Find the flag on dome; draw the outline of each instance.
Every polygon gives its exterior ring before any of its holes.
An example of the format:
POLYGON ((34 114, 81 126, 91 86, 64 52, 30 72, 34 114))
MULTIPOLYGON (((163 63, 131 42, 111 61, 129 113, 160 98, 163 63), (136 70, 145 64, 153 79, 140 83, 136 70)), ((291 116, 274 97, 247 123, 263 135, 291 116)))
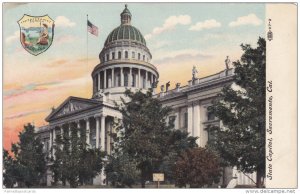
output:
POLYGON ((94 25, 88 20, 87 19, 87 23, 88 31, 92 34, 96 36, 98 36, 98 27, 94 25))

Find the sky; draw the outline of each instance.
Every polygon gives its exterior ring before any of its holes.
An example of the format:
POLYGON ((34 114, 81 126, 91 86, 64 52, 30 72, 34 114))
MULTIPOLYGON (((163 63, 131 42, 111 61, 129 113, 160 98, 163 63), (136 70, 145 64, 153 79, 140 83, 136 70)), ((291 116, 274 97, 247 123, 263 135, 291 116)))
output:
MULTIPOLYGON (((93 69, 99 62, 98 56, 109 33, 120 24, 120 14, 123 10, 126 3, 3 3, 3 10, 3 92, 3 142, 4 148, 9 149, 12 143, 18 141, 18 134, 26 123, 33 123, 37 126, 47 125, 45 119, 50 113, 52 107, 58 107, 68 96, 74 96, 86 98, 92 98, 92 82, 91 73, 93 69), (55 21, 54 38, 53 42, 49 49, 40 55, 35 56, 28 53, 22 46, 20 42, 20 30, 17 21, 21 19, 24 14, 35 16, 47 15, 55 21), (87 33, 87 13, 90 21, 99 28, 99 37, 87 33)), ((152 54, 151 63, 156 66, 160 74, 159 85, 171 81, 171 89, 178 82, 183 86, 191 79, 193 65, 197 68, 199 78, 224 70, 226 55, 233 61, 238 60, 242 54, 241 44, 246 43, 255 47, 259 36, 265 37, 265 5, 261 3, 127 3, 132 16, 131 24, 139 29, 146 39, 147 46, 152 54)))

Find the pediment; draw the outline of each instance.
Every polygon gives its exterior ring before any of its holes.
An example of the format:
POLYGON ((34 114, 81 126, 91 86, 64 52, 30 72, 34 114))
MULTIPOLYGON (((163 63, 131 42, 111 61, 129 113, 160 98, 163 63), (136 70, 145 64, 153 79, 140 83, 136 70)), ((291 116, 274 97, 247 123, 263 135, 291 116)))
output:
POLYGON ((70 115, 74 113, 82 111, 96 106, 100 104, 100 102, 94 100, 81 98, 75 97, 70 97, 64 101, 59 107, 53 110, 52 111, 50 115, 46 118, 46 121, 50 121, 50 120, 65 116, 70 115))

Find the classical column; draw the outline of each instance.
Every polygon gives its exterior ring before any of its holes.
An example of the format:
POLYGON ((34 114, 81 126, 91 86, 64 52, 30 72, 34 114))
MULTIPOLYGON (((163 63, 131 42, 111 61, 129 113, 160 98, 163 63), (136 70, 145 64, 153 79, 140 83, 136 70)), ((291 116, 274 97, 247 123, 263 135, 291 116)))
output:
MULTIPOLYGON (((101 151, 105 151, 105 121, 106 115, 102 114, 101 117, 101 151)), ((100 176, 101 178, 101 182, 103 182, 106 178, 104 171, 104 167, 103 166, 102 171, 100 176)))
POLYGON ((68 129, 69 139, 71 136, 71 123, 69 123, 69 131, 68 129))
POLYGON ((107 85, 106 84, 106 70, 104 70, 104 89, 105 89, 107 85))
POLYGON ((101 118, 101 150, 104 151, 105 151, 105 120, 106 116, 104 115, 102 115, 101 118))
POLYGON ((111 83, 112 83, 111 87, 114 87, 114 79, 115 81, 114 74, 114 68, 111 69, 112 73, 112 79, 111 83))
POLYGON ((100 72, 96 75, 98 75, 98 86, 97 91, 99 91, 101 87, 100 86, 101 81, 100 80, 101 76, 100 78, 100 72))
POLYGON ((53 145, 57 144, 56 143, 56 135, 55 131, 56 133, 55 128, 52 129, 53 135, 53 145))
POLYGON ((176 130, 180 128, 179 126, 180 116, 180 112, 179 108, 174 110, 177 111, 175 113, 176 119, 175 117, 175 122, 174 126, 175 130, 176 130))
POLYGON ((141 76, 140 69, 138 69, 138 80, 137 87, 140 88, 141 88, 140 85, 141 87, 140 81, 141 83, 141 76))
POLYGON ((52 130, 51 128, 49 132, 50 132, 49 144, 50 156, 52 155, 52 130))
POLYGON ((64 130, 63 132, 63 126, 62 125, 58 126, 60 127, 61 138, 63 139, 63 134, 64 130))
POLYGON ((147 90, 148 86, 148 73, 149 72, 145 71, 145 87, 147 90))
POLYGON ((150 80, 151 83, 150 84, 151 86, 154 81, 154 77, 153 79, 154 74, 151 73, 150 80))
POLYGON ((194 105, 193 109, 194 107, 193 113, 194 113, 193 117, 194 125, 193 134, 191 134, 195 137, 198 137, 198 140, 197 138, 196 143, 197 143, 199 147, 200 145, 200 123, 201 125, 200 120, 200 106, 198 101, 197 101, 193 103, 195 104, 194 105))
POLYGON ((80 126, 80 120, 78 120, 77 123, 77 130, 78 128, 77 134, 80 139, 80 129, 81 131, 80 126))
POLYGON ((100 131, 99 126, 100 126, 99 121, 99 117, 97 116, 95 117, 96 123, 96 148, 99 148, 99 129, 100 131))
POLYGON ((90 125, 89 118, 87 118, 85 119, 86 123, 86 139, 87 137, 86 142, 89 147, 90 145, 90 125))
POLYGON ((110 136, 112 131, 112 127, 111 123, 108 123, 107 128, 106 138, 107 140, 106 144, 107 150, 106 150, 108 154, 112 154, 110 152, 111 147, 110 149, 111 137, 112 136, 110 136))
MULTIPOLYGON (((52 129, 53 135, 52 136, 53 140, 53 144, 51 145, 56 145, 56 141, 55 143, 56 140, 55 127, 52 129)), ((52 151, 52 155, 55 160, 55 148, 53 148, 52 151)))
POLYGON ((121 87, 124 86, 124 80, 123 67, 120 67, 120 75, 121 83, 121 87))
POLYGON ((193 134, 193 105, 191 101, 188 105, 188 127, 187 132, 190 133, 188 134, 192 136, 193 134))
POLYGON ((130 66, 129 71, 130 69, 129 74, 129 87, 132 87, 132 68, 130 66))

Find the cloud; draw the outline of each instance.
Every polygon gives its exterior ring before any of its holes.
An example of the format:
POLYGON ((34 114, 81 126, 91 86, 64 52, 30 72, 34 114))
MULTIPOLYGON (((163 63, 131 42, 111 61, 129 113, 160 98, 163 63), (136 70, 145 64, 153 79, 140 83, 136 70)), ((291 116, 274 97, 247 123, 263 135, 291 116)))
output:
POLYGON ((8 44, 19 39, 20 39, 20 31, 18 30, 19 31, 15 31, 15 33, 13 35, 9 36, 5 39, 6 43, 8 43, 8 44))
POLYGON ((64 59, 60 59, 55 61, 48 63, 50 64, 45 65, 48 67, 53 67, 62 65, 67 63, 69 61, 64 59))
POLYGON ((258 18, 255 14, 251 13, 253 14, 250 14, 246 16, 238 17, 236 21, 233 21, 229 23, 230 28, 231 27, 234 27, 244 25, 252 25, 257 26, 262 24, 262 20, 258 18))
POLYGON ((188 15, 181 15, 177 16, 171 16, 166 19, 162 27, 155 27, 150 34, 145 35, 145 39, 147 40, 151 38, 155 35, 157 35, 163 33, 163 32, 171 30, 175 28, 175 26, 180 25, 187 25, 191 23, 191 17, 188 15))
POLYGON ((72 35, 62 35, 64 36, 60 36, 55 39, 55 43, 56 45, 60 45, 65 43, 74 42, 76 39, 76 37, 72 35))
POLYGON ((28 4, 29 3, 14 2, 7 2, 3 3, 3 10, 6 11, 6 10, 13 9, 22 5, 28 4))
POLYGON ((49 112, 50 110, 48 107, 47 109, 43 109, 31 111, 27 111, 15 114, 5 117, 5 119, 14 119, 27 116, 30 115, 39 113, 44 112, 49 112))
POLYGON ((58 27, 72 27, 76 25, 76 24, 75 22, 71 22, 67 17, 63 16, 57 16, 55 20, 55 26, 58 27))
POLYGON ((194 25, 192 25, 189 29, 189 30, 194 31, 200 31, 204 29, 208 29, 221 27, 221 23, 218 22, 214 19, 209 19, 211 20, 206 20, 202 22, 198 22, 194 25))
POLYGON ((213 55, 206 53, 204 53, 194 49, 183 49, 185 50, 180 50, 166 53, 160 56, 160 57, 153 61, 155 64, 172 63, 176 63, 184 61, 195 60, 199 61, 204 59, 211 58, 213 55))
POLYGON ((4 90, 3 95, 4 93, 4 99, 7 99, 13 97, 18 96, 31 91, 37 91, 48 90, 42 87, 45 87, 58 84, 62 83, 60 82, 48 82, 46 83, 34 83, 28 84, 22 87, 15 89, 4 90))

